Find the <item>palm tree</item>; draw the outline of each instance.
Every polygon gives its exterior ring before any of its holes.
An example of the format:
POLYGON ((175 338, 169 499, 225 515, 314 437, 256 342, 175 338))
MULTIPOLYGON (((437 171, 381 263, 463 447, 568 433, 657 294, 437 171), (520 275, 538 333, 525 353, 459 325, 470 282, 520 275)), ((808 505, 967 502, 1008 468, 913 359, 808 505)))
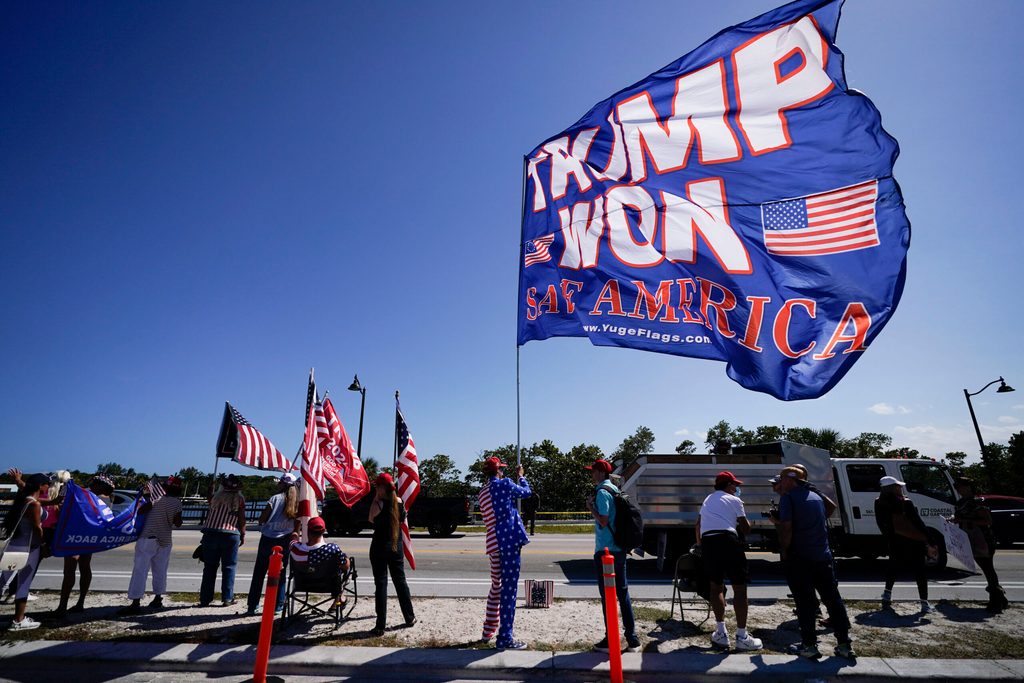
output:
POLYGON ((372 481, 376 478, 380 471, 380 464, 374 457, 366 457, 362 459, 363 467, 367 474, 368 478, 372 481))

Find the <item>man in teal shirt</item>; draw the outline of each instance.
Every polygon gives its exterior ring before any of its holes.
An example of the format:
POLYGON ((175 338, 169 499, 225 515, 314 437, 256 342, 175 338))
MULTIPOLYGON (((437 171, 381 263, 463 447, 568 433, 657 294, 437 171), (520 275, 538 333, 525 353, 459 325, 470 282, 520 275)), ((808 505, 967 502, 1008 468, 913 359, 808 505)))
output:
MULTIPOLYGON (((603 583, 604 572, 602 559, 606 547, 613 557, 616 586, 616 593, 622 619, 627 651, 632 652, 639 650, 641 644, 635 630, 635 622, 630 599, 626 571, 626 558, 629 552, 615 544, 613 531, 615 527, 615 494, 619 493, 618 488, 609 480, 613 467, 611 463, 599 458, 591 465, 584 468, 590 472, 596 490, 588 499, 588 509, 594 518, 595 532, 595 551, 594 558, 603 616, 605 613, 605 593, 603 583)), ((608 652, 608 641, 606 636, 593 647, 598 652, 608 652)), ((606 633, 609 626, 606 622, 606 633)))

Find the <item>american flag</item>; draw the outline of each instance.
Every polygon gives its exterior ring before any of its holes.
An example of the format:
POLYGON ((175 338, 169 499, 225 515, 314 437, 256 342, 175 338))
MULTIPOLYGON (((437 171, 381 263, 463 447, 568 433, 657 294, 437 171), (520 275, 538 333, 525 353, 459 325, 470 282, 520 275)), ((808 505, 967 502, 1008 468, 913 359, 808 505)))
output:
POLYGON ((309 485, 317 499, 323 499, 325 492, 323 481, 324 477, 321 448, 321 435, 325 436, 328 432, 326 421, 321 404, 314 402, 309 409, 302 451, 301 472, 302 480, 309 485))
POLYGON ((880 245, 875 218, 875 205, 877 198, 877 179, 864 183, 823 193, 790 200, 761 204, 765 245, 769 253, 786 256, 818 256, 853 251, 880 245))
POLYGON ((155 478, 148 481, 144 488, 146 496, 150 503, 154 503, 166 495, 165 490, 160 482, 155 478))
MULTIPOLYGON (((407 511, 411 508, 420 490, 420 481, 417 455, 414 443, 400 409, 396 406, 396 422, 397 458, 396 462, 397 474, 396 489, 407 511)), ((411 545, 411 538, 407 519, 401 523, 401 530, 404 552, 411 568, 415 570, 415 559, 411 545)))
POLYGON ((554 234, 550 234, 530 241, 525 242, 524 267, 551 260, 550 247, 554 239, 554 234))
POLYGON ((294 469, 293 463, 285 458, 273 444, 253 426, 232 406, 228 403, 231 419, 237 430, 237 449, 233 459, 240 464, 258 469, 280 470, 287 471, 294 469))

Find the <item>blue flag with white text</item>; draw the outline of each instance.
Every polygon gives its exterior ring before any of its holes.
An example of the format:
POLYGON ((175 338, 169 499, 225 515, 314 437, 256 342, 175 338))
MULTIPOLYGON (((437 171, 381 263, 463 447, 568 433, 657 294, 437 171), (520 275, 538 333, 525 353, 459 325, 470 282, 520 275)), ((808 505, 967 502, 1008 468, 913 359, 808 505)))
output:
POLYGON ((570 128, 546 140, 526 156, 526 189, 520 260, 518 344, 560 336, 585 336, 595 343, 727 362, 727 375, 742 386, 787 400, 815 398, 830 390, 876 338, 895 310, 903 290, 910 230, 900 190, 892 174, 899 144, 882 129, 879 112, 866 96, 846 86, 842 54, 834 44, 842 0, 799 0, 721 32, 689 54, 600 103, 570 128))
POLYGON ((59 557, 100 552, 136 541, 144 523, 144 517, 138 512, 144 501, 140 495, 134 504, 116 515, 105 501, 88 490, 78 486, 73 482, 68 482, 64 502, 61 509, 52 546, 53 555, 59 557))

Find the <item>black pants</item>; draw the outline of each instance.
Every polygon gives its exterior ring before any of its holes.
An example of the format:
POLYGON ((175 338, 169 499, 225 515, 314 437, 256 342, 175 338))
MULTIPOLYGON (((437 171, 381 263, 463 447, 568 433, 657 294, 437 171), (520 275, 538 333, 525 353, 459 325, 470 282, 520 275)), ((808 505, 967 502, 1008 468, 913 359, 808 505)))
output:
POLYGON ((816 620, 818 613, 818 595, 828 611, 830 624, 834 631, 838 643, 850 642, 849 632, 850 624, 846 609, 838 589, 838 584, 834 568, 834 563, 830 560, 813 562, 792 558, 785 561, 786 579, 795 601, 802 642, 806 645, 816 644, 816 620))
POLYGON ((386 627, 388 573, 390 573, 405 621, 409 624, 415 617, 411 597, 405 575, 403 554, 401 548, 395 553, 388 547, 381 548, 371 546, 369 555, 375 586, 375 599, 376 627, 382 629, 386 627))
POLYGON ((924 544, 912 543, 899 548, 890 549, 886 570, 885 590, 891 591, 898 576, 907 573, 912 573, 917 584, 920 600, 928 600, 928 592, 924 544))
POLYGON ((999 587, 999 580, 994 567, 994 552, 986 557, 974 557, 975 561, 981 569, 987 581, 987 587, 991 589, 999 587))

